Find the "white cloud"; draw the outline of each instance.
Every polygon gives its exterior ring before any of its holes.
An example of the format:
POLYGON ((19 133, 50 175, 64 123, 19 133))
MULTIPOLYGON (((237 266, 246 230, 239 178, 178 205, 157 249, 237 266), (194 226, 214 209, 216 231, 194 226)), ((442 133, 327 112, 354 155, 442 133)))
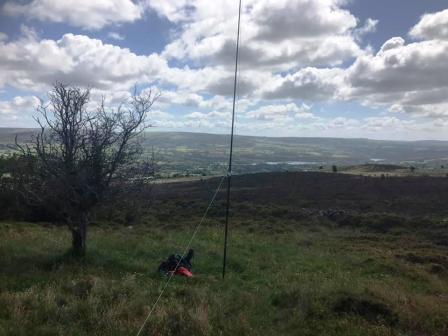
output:
POLYGON ((188 16, 189 11, 188 0, 172 0, 168 1, 164 0, 147 0, 146 2, 148 7, 152 9, 161 16, 164 17, 173 22, 177 22, 186 20, 188 16))
POLYGON ((8 101, 0 101, 0 114, 6 114, 10 115, 19 114, 23 112, 28 112, 36 109, 40 102, 38 98, 34 96, 15 96, 12 100, 8 101))
POLYGON ((426 39, 433 39, 448 40, 448 9, 435 13, 427 14, 423 15, 418 23, 411 29, 410 34, 412 37, 426 39))
POLYGON ((356 40, 360 41, 364 36, 364 35, 376 32, 377 26, 379 21, 374 19, 368 18, 365 22, 363 26, 358 29, 355 29, 354 34, 356 40))
MULTIPOLYGON (((365 54, 358 56, 354 63, 346 69, 342 68, 304 68, 294 73, 289 73, 283 76, 276 76, 262 87, 262 97, 270 99, 279 99, 283 98, 302 99, 313 101, 324 100, 355 100, 372 107, 386 107, 392 112, 405 112, 423 117, 439 118, 448 116, 448 78, 445 74, 448 62, 448 40, 443 40, 445 25, 443 30, 441 27, 431 34, 427 33, 423 36, 430 38, 438 38, 406 44, 405 40, 400 37, 394 37, 385 42, 377 54, 365 54)), ((434 27, 442 25, 442 19, 447 11, 424 16, 417 26, 421 32, 432 23, 434 27)), ((412 35, 418 30, 414 26, 412 35)))
POLYGON ((109 32, 108 35, 109 38, 119 41, 121 41, 125 39, 125 36, 119 33, 115 32, 109 32))
POLYGON ((356 119, 343 117, 337 117, 333 119, 328 120, 326 124, 326 128, 332 128, 349 130, 355 128, 359 127, 360 123, 360 121, 356 119))
POLYGON ((274 1, 264 0, 255 2, 252 13, 253 19, 257 24, 258 28, 257 37, 262 40, 280 42, 286 39, 294 38, 313 38, 321 36, 331 36, 344 34, 357 25, 356 18, 349 11, 341 9, 339 6, 340 1, 326 0, 317 1, 305 0, 282 0, 274 1))
POLYGON ((399 129, 406 129, 415 123, 412 121, 403 120, 393 116, 384 116, 382 117, 370 117, 364 119, 361 127, 373 131, 383 131, 386 129, 396 130, 399 129))
POLYGON ((208 113, 198 112, 194 112, 189 114, 185 116, 186 120, 183 121, 182 126, 187 127, 201 129, 217 129, 221 130, 229 128, 230 126, 231 115, 230 111, 225 112, 219 111, 213 111, 208 113))
MULTIPOLYGON (((332 0, 313 1, 309 0, 256 1, 245 1, 242 15, 241 52, 241 64, 249 66, 253 69, 258 67, 276 70, 285 70, 305 65, 339 64, 346 60, 359 55, 363 52, 357 44, 352 31, 356 26, 356 18, 349 12, 339 7, 342 1, 332 0)), ((218 1, 196 0, 187 5, 182 1, 178 2, 178 7, 170 7, 170 12, 177 13, 188 11, 187 22, 182 24, 179 37, 166 46, 164 53, 165 57, 183 60, 190 59, 200 63, 231 66, 234 60, 237 8, 232 1, 218 1)), ((170 16, 165 10, 159 10, 159 14, 170 16)))
POLYGON ((118 105, 122 104, 127 101, 128 101, 132 94, 129 90, 103 90, 95 88, 90 90, 90 95, 89 108, 96 108, 103 100, 108 106, 113 107, 118 107, 118 105))
POLYGON ((345 70, 338 68, 319 68, 306 67, 294 73, 283 76, 276 76, 275 79, 265 85, 262 90, 263 97, 269 99, 280 99, 284 98, 297 99, 301 99, 309 101, 316 101, 337 99, 342 93, 345 87, 345 70))
MULTIPOLYGON (((397 108, 401 109, 402 113, 408 113, 419 117, 434 118, 443 118, 448 119, 448 103, 446 102, 444 103, 438 103, 420 104, 416 105, 404 104, 397 104, 397 108)), ((448 90, 446 90, 445 97, 448 93, 448 90)))
POLYGON ((25 4, 10 1, 5 3, 3 7, 4 12, 12 16, 22 15, 42 21, 48 21, 62 23, 68 23, 74 26, 86 29, 100 29, 108 25, 134 21, 138 19, 142 16, 142 7, 130 0, 66 0, 62 1, 58 0, 34 0, 29 3, 25 4))
MULTIPOLYGON (((0 41, 0 88, 7 84, 24 90, 45 91, 57 81, 76 85, 87 86, 102 90, 127 90, 136 84, 148 84, 158 82, 176 86, 175 98, 171 92, 169 97, 176 104, 191 104, 195 99, 199 107, 219 109, 229 105, 226 97, 232 93, 233 87, 233 79, 232 72, 220 67, 206 67, 197 69, 169 67, 167 61, 157 54, 152 54, 148 56, 137 55, 126 48, 123 48, 81 35, 65 34, 58 41, 45 39, 39 40, 34 31, 24 26, 22 30, 24 35, 15 41, 0 41), (205 93, 210 94, 211 98, 205 99, 201 96, 205 93)), ((240 79, 239 91, 241 96, 256 89, 257 81, 269 79, 270 73, 262 74, 247 71, 240 79)))
POLYGON ((160 128, 158 127, 163 127, 178 128, 181 126, 179 122, 170 114, 161 110, 157 109, 153 110, 151 110, 148 116, 149 121, 147 121, 151 127, 160 128))
POLYGON ((161 94, 158 103, 164 105, 168 106, 173 105, 179 105, 197 107, 201 106, 204 102, 204 97, 196 93, 179 91, 161 90, 161 94))
POLYGON ((35 113, 36 109, 39 105, 40 101, 37 97, 33 96, 17 96, 9 100, 0 100, 0 124, 2 127, 31 126, 33 121, 32 117, 35 113))
POLYGON ((356 61, 347 71, 347 81, 351 87, 347 95, 352 99, 358 99, 368 105, 386 105, 393 106, 392 111, 404 111, 412 113, 427 113, 428 108, 437 111, 441 108, 445 109, 444 105, 440 105, 448 102, 448 78, 445 74, 448 62, 448 41, 442 41, 430 40, 406 44, 402 38, 393 38, 384 43, 380 51, 375 55, 366 55, 359 57, 356 61))
POLYGON ((293 120, 294 118, 299 119, 310 119, 314 118, 314 114, 310 112, 309 106, 305 105, 299 106, 294 103, 287 103, 289 104, 266 105, 262 106, 257 109, 250 111, 245 114, 248 118, 256 119, 262 121, 277 121, 283 119, 293 120))
POLYGON ((405 45, 405 41, 403 38, 399 37, 394 37, 392 38, 391 38, 384 43, 380 49, 379 54, 381 54, 389 50, 399 48, 404 46, 405 45))
POLYGON ((228 112, 220 112, 214 111, 212 112, 206 113, 198 112, 194 112, 187 115, 187 118, 190 119, 206 119, 223 118, 230 119, 230 113, 228 112))
POLYGON ((194 92, 184 91, 179 90, 175 91, 165 90, 160 91, 161 94, 158 100, 158 104, 164 106, 180 105, 186 107, 190 107, 210 109, 219 110, 226 109, 230 109, 232 106, 232 102, 227 98, 223 96, 216 95, 208 99, 206 99, 201 95, 194 92))
POLYGON ((137 83, 154 81, 160 72, 167 67, 166 62, 156 54, 145 56, 139 56, 133 53, 129 49, 117 47, 110 44, 105 44, 100 40, 94 39, 81 35, 66 34, 59 40, 38 40, 32 36, 26 36, 14 41, 0 42, 0 87, 8 84, 22 89, 35 90, 45 90, 56 81, 102 89, 127 89, 137 83))
MULTIPOLYGON (((161 77, 165 83, 176 86, 178 91, 183 92, 194 92, 198 94, 209 94, 215 96, 231 96, 233 93, 233 72, 220 66, 210 66, 198 68, 192 68, 186 66, 182 68, 165 68, 161 70, 161 77)), ((260 83, 265 82, 271 78, 270 72, 262 72, 247 70, 239 76, 238 94, 242 97, 248 94, 253 94, 260 87, 260 83)))

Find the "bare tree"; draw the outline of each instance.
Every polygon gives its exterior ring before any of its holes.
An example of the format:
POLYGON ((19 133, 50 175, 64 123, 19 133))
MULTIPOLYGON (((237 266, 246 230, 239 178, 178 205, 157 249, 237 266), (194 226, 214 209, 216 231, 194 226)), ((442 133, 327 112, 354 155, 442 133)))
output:
POLYGON ((39 203, 43 203, 52 208, 60 220, 67 224, 72 234, 73 254, 81 256, 85 255, 86 249, 87 230, 92 209, 102 200, 112 184, 118 181, 129 180, 131 171, 135 173, 135 159, 141 149, 137 140, 140 133, 148 126, 145 122, 147 115, 158 96, 151 93, 139 96, 134 90, 134 95, 115 109, 107 109, 104 98, 95 111, 88 110, 90 90, 57 83, 49 94, 49 104, 38 107, 39 115, 36 119, 41 129, 31 145, 19 146, 22 156, 33 162, 33 178, 27 178, 25 195, 27 199, 39 203))

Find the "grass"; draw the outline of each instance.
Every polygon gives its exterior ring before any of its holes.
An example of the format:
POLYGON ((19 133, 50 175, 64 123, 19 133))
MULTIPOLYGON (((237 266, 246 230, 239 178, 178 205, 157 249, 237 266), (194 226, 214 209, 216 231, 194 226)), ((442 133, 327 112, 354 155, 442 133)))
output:
MULTIPOLYGON (((195 278, 174 278, 144 330, 144 335, 448 335, 448 271, 447 246, 438 245, 416 233, 375 233, 320 227, 301 227, 277 233, 244 229, 241 225, 230 234, 228 273, 225 280, 221 280, 222 227, 209 223, 199 233, 193 245, 196 255, 193 261, 195 278)), ((171 253, 182 250, 190 235, 187 229, 159 229, 141 225, 130 226, 93 226, 89 233, 88 256, 82 261, 72 259, 67 253, 70 238, 66 228, 18 222, 2 222, 0 228, 0 335, 135 335, 165 281, 156 271, 159 262, 171 253)))

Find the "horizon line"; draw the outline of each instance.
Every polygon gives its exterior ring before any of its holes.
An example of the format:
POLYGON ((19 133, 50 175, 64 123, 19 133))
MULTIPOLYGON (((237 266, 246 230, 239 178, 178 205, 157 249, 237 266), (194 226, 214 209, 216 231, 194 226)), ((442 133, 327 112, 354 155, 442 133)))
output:
MULTIPOLYGON (((281 139, 328 139, 351 140, 361 140, 378 141, 401 142, 448 142, 448 139, 444 140, 440 139, 416 139, 412 140, 408 139, 379 139, 364 137, 345 137, 323 136, 276 136, 262 135, 240 134, 235 134, 235 136, 240 137, 264 138, 281 139)), ((188 131, 161 130, 154 130, 149 129, 144 132, 151 133, 175 133, 196 134, 207 135, 226 136, 230 136, 230 134, 226 133, 200 132, 188 131)), ((4 127, 0 126, 0 130, 14 130, 12 129, 21 130, 28 130, 39 129, 36 127, 4 127)))

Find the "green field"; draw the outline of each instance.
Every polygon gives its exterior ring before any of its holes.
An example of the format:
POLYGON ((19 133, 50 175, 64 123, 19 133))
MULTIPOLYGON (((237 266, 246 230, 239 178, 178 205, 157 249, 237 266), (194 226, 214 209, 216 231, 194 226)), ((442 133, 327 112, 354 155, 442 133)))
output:
MULTIPOLYGON (((221 229, 208 227, 201 231, 194 244, 197 256, 194 261, 195 277, 191 279, 177 278, 173 280, 147 325, 144 335, 443 335, 448 332, 448 288, 443 264, 438 264, 447 250, 412 234, 398 236, 358 233, 350 231, 313 228, 281 233, 252 233, 239 229, 231 234, 229 269, 226 279, 221 280, 221 229)), ((24 223, 2 223, 0 259, 0 335, 135 335, 165 280, 155 272, 159 261, 174 250, 181 250, 190 234, 187 230, 157 230, 138 226, 117 228, 97 227, 91 231, 88 257, 80 263, 65 255, 69 242, 67 230, 24 223)))

